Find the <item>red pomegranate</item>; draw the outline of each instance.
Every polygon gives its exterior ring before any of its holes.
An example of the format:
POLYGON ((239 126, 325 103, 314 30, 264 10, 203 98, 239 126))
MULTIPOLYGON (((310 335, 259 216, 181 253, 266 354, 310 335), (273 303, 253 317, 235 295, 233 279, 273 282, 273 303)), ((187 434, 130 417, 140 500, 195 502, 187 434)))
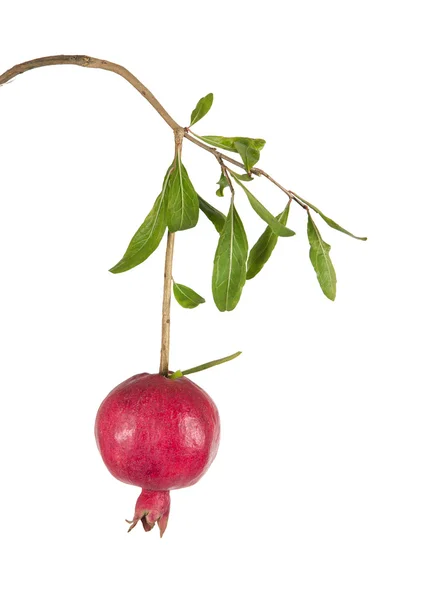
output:
POLYGON ((105 464, 113 476, 126 483, 141 487, 142 491, 137 501, 135 512, 129 531, 140 521, 146 531, 151 530, 157 521, 162 536, 167 526, 170 504, 169 490, 190 486, 197 482, 207 470, 215 457, 219 445, 220 427, 218 411, 213 401, 201 388, 185 377, 173 380, 158 374, 143 373, 130 378, 113 389, 100 406, 96 417, 95 432, 98 447, 105 464))

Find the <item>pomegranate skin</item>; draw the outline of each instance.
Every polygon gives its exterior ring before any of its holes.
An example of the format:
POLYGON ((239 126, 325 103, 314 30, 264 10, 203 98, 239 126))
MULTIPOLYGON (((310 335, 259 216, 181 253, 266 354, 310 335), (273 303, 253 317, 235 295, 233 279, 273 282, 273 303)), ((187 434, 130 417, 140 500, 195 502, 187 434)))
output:
POLYGON ((207 470, 214 459, 218 449, 220 434, 220 422, 216 405, 205 391, 185 377, 173 380, 158 374, 143 373, 130 378, 113 389, 100 406, 96 417, 95 430, 96 441, 103 460, 111 474, 121 481, 151 491, 165 491, 190 486, 197 482, 207 470))

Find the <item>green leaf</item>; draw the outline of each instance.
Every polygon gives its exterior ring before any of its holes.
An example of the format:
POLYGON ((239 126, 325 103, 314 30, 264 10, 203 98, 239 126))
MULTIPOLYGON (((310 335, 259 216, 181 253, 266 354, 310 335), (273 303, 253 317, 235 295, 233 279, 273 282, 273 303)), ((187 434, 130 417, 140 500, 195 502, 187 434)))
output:
POLYGON ((234 137, 212 136, 195 136, 213 146, 229 151, 234 152, 239 152, 235 146, 235 142, 240 142, 246 145, 249 145, 255 149, 260 152, 263 148, 265 144, 265 140, 261 139, 242 137, 234 137))
POLYGON ((184 308, 195 308, 200 304, 205 302, 205 299, 198 294, 190 288, 182 284, 178 284, 174 282, 173 287, 173 291, 175 298, 180 305, 184 308))
POLYGON ((327 297, 333 301, 336 296, 336 274, 331 260, 329 254, 331 246, 322 239, 319 231, 310 214, 307 213, 308 217, 307 232, 310 245, 310 252, 309 254, 311 262, 317 275, 318 280, 322 290, 327 297))
POLYGON ((240 173, 235 173, 236 176, 239 180, 249 182, 253 180, 254 178, 250 175, 248 173, 238 174, 240 173))
POLYGON ((197 224, 199 213, 199 202, 197 194, 190 180, 187 172, 181 160, 180 154, 178 154, 175 159, 173 168, 167 189, 166 195, 168 208, 167 209, 167 224, 170 231, 174 232, 191 228, 197 224))
POLYGON ((198 136, 202 140, 211 145, 228 151, 236 152, 234 145, 234 138, 230 138, 219 136, 198 136))
POLYGON ((260 157, 260 153, 258 149, 252 144, 248 142, 240 141, 235 141, 234 146, 237 151, 241 157, 245 167, 248 173, 250 172, 254 165, 258 162, 260 157))
MULTIPOLYGON (((246 278, 249 280, 256 276, 261 270, 270 257, 278 241, 278 237, 268 225, 265 230, 251 250, 248 258, 246 278)), ((290 206, 288 203, 286 207, 276 218, 281 223, 285 225, 287 222, 290 206)))
POLYGON ((242 187, 246 194, 252 207, 259 216, 269 225, 271 229, 276 235, 284 237, 289 237, 295 235, 294 231, 286 227, 273 216, 255 197, 239 180, 236 175, 233 175, 238 184, 242 187))
POLYGON ((215 256, 212 280, 212 290, 215 303, 220 311, 230 311, 234 309, 239 301, 246 278, 246 264, 248 252, 248 242, 242 222, 232 202, 221 233, 215 256))
POLYGON ((224 214, 215 208, 199 196, 198 195, 199 201, 199 206, 202 211, 213 224, 218 232, 221 233, 225 223, 226 218, 224 214))
POLYGON ((133 268, 145 261, 156 249, 162 240, 167 224, 167 211, 166 192, 172 171, 170 166, 165 177, 161 193, 156 200, 153 207, 143 223, 132 238, 128 247, 123 257, 115 266, 109 270, 113 273, 119 273, 124 272, 133 268))
POLYGON ((190 123, 190 127, 192 126, 204 117, 210 110, 213 103, 213 94, 209 92, 209 94, 199 100, 194 110, 192 111, 190 123))
POLYGON ((310 203, 303 199, 303 202, 321 216, 321 217, 330 227, 354 238, 358 240, 366 241, 368 237, 360 237, 356 236, 340 226, 340 225, 325 215, 316 207, 310 203))
POLYGON ((238 350, 238 352, 223 358, 208 362, 192 368, 181 371, 180 370, 176 371, 168 376, 171 379, 177 379, 183 376, 205 370, 224 363, 232 360, 238 357, 242 352, 238 350))
POLYGON ((224 189, 229 186, 229 184, 228 180, 222 171, 218 182, 216 183, 219 185, 219 189, 216 191, 216 195, 220 197, 223 197, 224 193, 224 189))

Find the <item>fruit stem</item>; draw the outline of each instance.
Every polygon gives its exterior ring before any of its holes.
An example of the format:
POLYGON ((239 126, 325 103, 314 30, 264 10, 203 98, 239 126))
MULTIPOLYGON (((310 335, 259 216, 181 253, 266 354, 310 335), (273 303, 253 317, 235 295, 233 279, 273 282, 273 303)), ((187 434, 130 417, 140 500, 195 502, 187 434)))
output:
POLYGON ((160 366, 159 373, 164 376, 168 376, 169 368, 170 333, 170 313, 171 301, 172 279, 172 269, 175 233, 168 231, 165 259, 164 280, 162 315, 162 328, 160 366))

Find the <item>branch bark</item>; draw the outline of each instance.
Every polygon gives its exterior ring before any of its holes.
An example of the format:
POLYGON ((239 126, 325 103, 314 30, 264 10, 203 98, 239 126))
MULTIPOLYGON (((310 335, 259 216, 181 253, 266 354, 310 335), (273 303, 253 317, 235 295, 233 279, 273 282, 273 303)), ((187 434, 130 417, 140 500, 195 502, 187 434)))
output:
POLYGON ((100 59, 82 55, 57 55, 35 59, 17 65, 0 75, 0 86, 8 82, 18 75, 40 67, 66 64, 84 67, 101 69, 113 72, 121 76, 133 86, 147 100, 170 127, 174 130, 182 128, 169 114, 149 89, 140 82, 132 73, 122 66, 118 64, 100 59))
POLYGON ((165 260, 164 279, 163 301, 162 308, 162 330, 161 347, 160 366, 159 373, 164 376, 168 376, 169 368, 170 330, 170 314, 171 300, 172 278, 172 269, 174 246, 175 234, 171 232, 168 232, 165 260))
MULTIPOLYGON (((8 82, 18 75, 33 69, 46 66, 67 64, 89 68, 97 68, 113 72, 121 76, 133 86, 152 106, 171 128, 191 142, 215 156, 219 163, 221 159, 234 165, 246 171, 245 166, 240 162, 195 138, 189 133, 187 128, 180 126, 169 114, 148 88, 144 85, 128 70, 119 64, 83 55, 56 55, 31 60, 17 65, 0 75, 0 86, 8 82)), ((308 209, 300 200, 298 196, 282 186, 262 169, 254 168, 250 172, 255 175, 265 177, 305 209, 308 209)))

